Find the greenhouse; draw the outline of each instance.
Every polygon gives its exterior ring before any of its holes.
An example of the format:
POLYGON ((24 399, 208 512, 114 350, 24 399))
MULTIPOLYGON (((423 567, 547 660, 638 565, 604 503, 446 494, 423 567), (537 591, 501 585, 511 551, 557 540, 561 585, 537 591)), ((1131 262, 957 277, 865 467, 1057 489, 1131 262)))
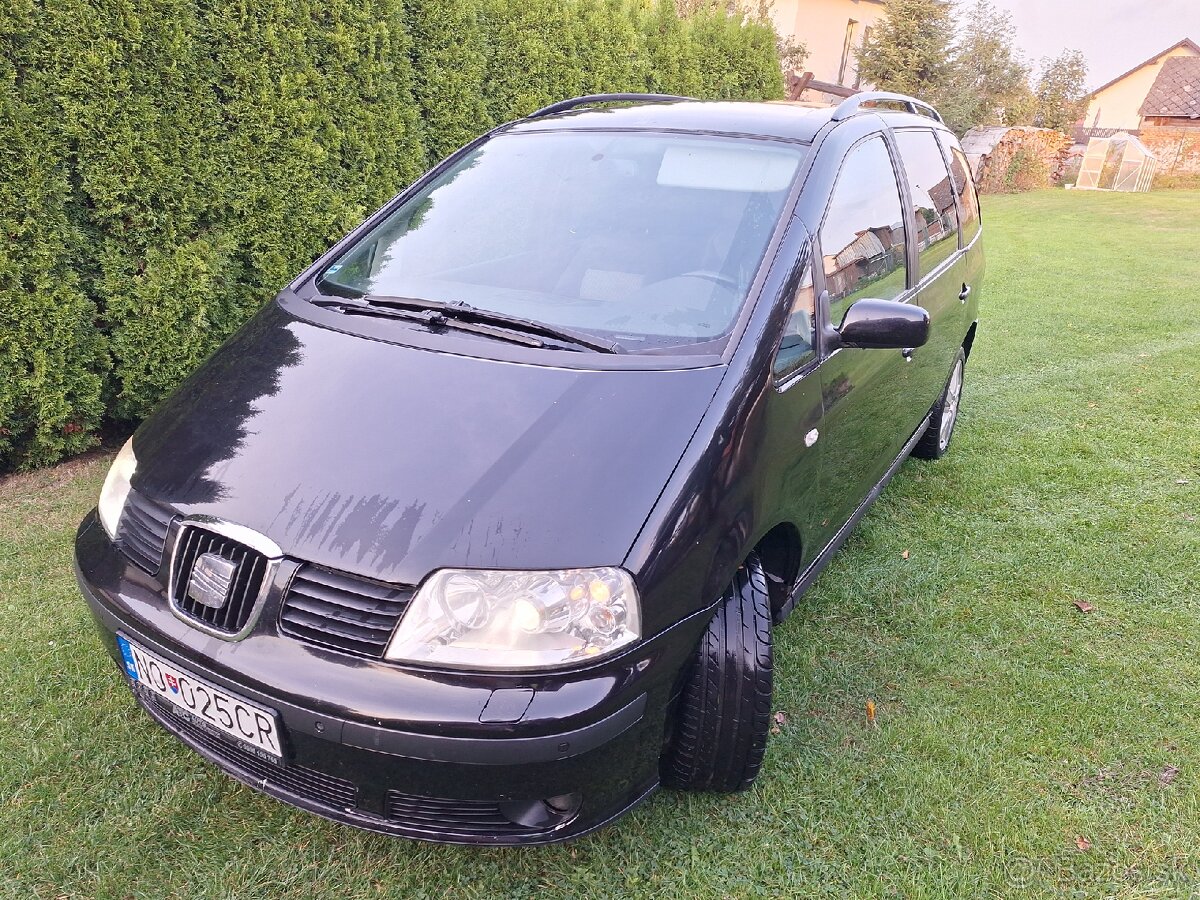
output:
POLYGON ((1138 192, 1149 191, 1158 163, 1157 158, 1137 137, 1125 132, 1120 132, 1110 137, 1092 137, 1088 143, 1075 187, 1081 189, 1138 192))

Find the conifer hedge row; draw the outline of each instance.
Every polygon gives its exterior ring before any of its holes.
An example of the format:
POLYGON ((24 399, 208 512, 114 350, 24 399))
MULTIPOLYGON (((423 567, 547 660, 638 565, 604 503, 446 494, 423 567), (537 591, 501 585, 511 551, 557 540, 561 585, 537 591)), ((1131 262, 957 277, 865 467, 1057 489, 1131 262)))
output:
POLYGON ((0 471, 44 465, 89 447, 103 420, 136 420, 323 249, 435 161, 490 127, 549 103, 584 92, 646 90, 709 97, 772 98, 783 92, 771 27, 732 19, 717 9, 680 21, 672 3, 649 0, 4 0, 0 16, 0 471))

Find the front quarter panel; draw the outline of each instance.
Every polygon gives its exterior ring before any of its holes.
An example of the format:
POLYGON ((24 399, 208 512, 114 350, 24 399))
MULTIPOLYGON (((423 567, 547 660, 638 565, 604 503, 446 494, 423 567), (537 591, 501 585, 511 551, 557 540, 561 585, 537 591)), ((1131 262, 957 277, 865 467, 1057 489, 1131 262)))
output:
POLYGON ((744 335, 705 417, 626 559, 625 566, 636 574, 646 610, 670 609, 676 621, 701 610, 714 607, 734 573, 756 542, 778 521, 779 486, 773 476, 781 467, 770 456, 770 401, 774 388, 771 370, 775 347, 789 310, 783 299, 797 261, 804 252, 808 236, 800 221, 793 219, 778 251, 744 335))

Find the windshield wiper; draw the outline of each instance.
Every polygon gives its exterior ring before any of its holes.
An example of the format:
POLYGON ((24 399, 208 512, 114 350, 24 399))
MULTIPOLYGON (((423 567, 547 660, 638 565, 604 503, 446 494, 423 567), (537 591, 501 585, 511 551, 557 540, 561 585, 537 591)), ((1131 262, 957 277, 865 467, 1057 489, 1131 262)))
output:
MULTIPOLYGON (((360 301, 370 307, 378 308, 435 312, 443 319, 463 323, 476 323, 482 325, 491 325, 565 342, 604 353, 622 353, 626 350, 618 343, 563 327, 475 307, 461 301, 447 302, 404 297, 367 294, 360 301)), ((430 324, 444 324, 435 317, 430 317, 430 324)), ((338 306, 347 305, 343 300, 338 306)))
POLYGON ((380 306, 373 306, 362 302, 317 300, 315 304, 322 307, 335 309, 347 315, 351 315, 386 318, 415 322, 431 328, 451 328, 461 331, 483 335, 507 342, 540 349, 547 345, 540 339, 480 323, 454 320, 449 319, 436 310, 410 310, 380 306))

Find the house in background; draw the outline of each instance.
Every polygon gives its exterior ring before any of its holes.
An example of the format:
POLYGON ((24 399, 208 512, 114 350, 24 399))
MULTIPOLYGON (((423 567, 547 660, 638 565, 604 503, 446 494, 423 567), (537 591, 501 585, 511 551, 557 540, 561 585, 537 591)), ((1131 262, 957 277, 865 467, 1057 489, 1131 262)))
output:
MULTIPOLYGON (((1200 46, 1194 41, 1186 38, 1099 88, 1088 96, 1088 108, 1081 125, 1083 130, 1075 136, 1078 141, 1094 136, 1101 137, 1111 136, 1119 131, 1136 132, 1143 127, 1143 107, 1169 61, 1180 59, 1200 59, 1200 46)), ((1169 72, 1177 65, 1172 63, 1169 72)))
POLYGON ((1200 44, 1186 38, 1090 94, 1087 112, 1075 131, 1076 142, 1082 144, 1092 137, 1111 137, 1120 132, 1126 132, 1139 138, 1142 144, 1158 159, 1158 174, 1200 174, 1200 44))
POLYGON ((1166 60, 1140 110, 1143 130, 1157 128, 1200 128, 1200 55, 1192 57, 1176 57, 1166 60))
POLYGON ((861 84, 858 74, 855 53, 885 11, 885 0, 774 0, 771 16, 780 36, 804 43, 808 51, 803 77, 792 82, 794 99, 804 89, 833 98, 848 96, 857 90, 869 86, 861 84))

